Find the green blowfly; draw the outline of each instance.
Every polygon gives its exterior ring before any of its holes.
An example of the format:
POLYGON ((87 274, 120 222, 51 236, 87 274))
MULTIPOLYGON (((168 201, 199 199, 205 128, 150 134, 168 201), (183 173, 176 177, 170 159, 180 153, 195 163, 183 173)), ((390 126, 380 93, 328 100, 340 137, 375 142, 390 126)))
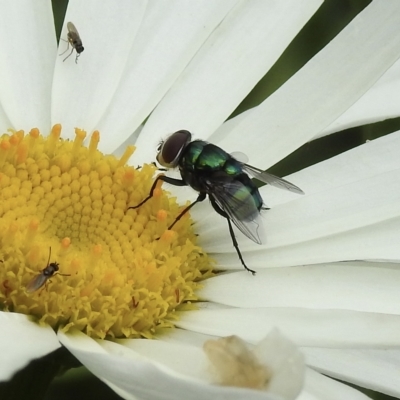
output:
POLYGON ((247 267, 240 251, 231 222, 233 222, 242 233, 257 244, 262 244, 259 233, 261 225, 260 212, 263 208, 263 200, 257 187, 251 179, 253 177, 267 184, 299 194, 305 194, 302 190, 293 184, 287 181, 240 161, 232 155, 217 146, 202 140, 193 140, 190 132, 186 130, 179 130, 171 135, 159 145, 158 150, 157 161, 165 168, 179 168, 182 179, 177 179, 160 174, 155 180, 148 196, 141 203, 129 209, 135 209, 141 206, 151 198, 159 180, 163 181, 176 186, 190 186, 199 193, 198 198, 183 210, 169 227, 170 230, 180 219, 186 213, 196 204, 204 200, 208 196, 212 206, 216 212, 227 220, 230 234, 234 247, 244 268, 254 275, 255 271, 247 267))

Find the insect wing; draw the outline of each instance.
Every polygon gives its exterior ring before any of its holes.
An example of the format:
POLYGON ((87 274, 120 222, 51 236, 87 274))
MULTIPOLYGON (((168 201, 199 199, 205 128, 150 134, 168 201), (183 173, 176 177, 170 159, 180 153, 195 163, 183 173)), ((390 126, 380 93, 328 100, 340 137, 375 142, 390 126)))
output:
POLYGON ((238 161, 243 164, 247 163, 249 160, 248 156, 245 154, 241 152, 235 151, 237 152, 234 152, 230 153, 231 157, 235 158, 238 161))
POLYGON ((263 235, 263 231, 261 217, 260 213, 253 199, 248 187, 238 181, 230 181, 217 184, 214 182, 207 182, 208 194, 227 215, 230 219, 244 235, 256 243, 261 244, 262 242, 261 238, 263 235), (238 197, 238 193, 242 194, 243 196, 238 197))
POLYGON ((299 194, 305 194, 300 188, 293 184, 283 179, 269 173, 247 164, 242 163, 242 167, 243 171, 247 173, 251 176, 259 180, 272 186, 299 194))
POLYGON ((47 276, 46 276, 42 273, 41 273, 37 275, 27 284, 26 289, 27 293, 31 293, 41 288, 45 283, 48 278, 47 276))
POLYGON ((80 36, 78 32, 78 31, 75 26, 72 22, 68 22, 67 25, 68 32, 75 35, 79 38, 80 36))

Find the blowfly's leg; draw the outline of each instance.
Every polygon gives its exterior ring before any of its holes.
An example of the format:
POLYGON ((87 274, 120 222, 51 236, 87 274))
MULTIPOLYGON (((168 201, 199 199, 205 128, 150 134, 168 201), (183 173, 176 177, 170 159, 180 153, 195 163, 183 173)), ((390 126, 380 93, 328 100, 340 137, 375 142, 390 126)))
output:
POLYGON ((227 216, 226 218, 228 223, 230 235, 234 246, 237 252, 239 258, 244 268, 248 271, 252 273, 252 275, 255 275, 256 273, 257 272, 247 267, 243 258, 240 251, 239 246, 236 239, 233 228, 231 222, 230 218, 227 216))
POLYGON ((211 196, 210 197, 210 201, 213 207, 216 212, 227 220, 229 228, 229 230, 233 245, 243 266, 246 270, 250 272, 254 275, 257 273, 253 270, 247 267, 240 251, 239 247, 232 225, 231 221, 228 215, 222 210, 211 196))
POLYGON ((134 209, 138 208, 144 204, 150 199, 153 197, 154 191, 157 185, 158 181, 160 181, 160 180, 173 185, 176 186, 187 186, 187 184, 182 180, 176 179, 162 175, 159 175, 154 181, 149 194, 144 200, 137 205, 132 207, 128 207, 128 209, 134 209))
POLYGON ((203 201, 206 197, 206 193, 200 193, 197 199, 183 210, 176 218, 172 224, 168 227, 168 230, 172 229, 172 228, 183 216, 185 214, 196 204, 203 201))

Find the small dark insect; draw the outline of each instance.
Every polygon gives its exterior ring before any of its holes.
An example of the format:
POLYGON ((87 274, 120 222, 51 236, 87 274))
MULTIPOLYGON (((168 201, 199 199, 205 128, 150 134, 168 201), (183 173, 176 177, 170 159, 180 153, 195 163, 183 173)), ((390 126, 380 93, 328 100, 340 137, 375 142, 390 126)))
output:
POLYGON ((175 219, 168 229, 172 228, 195 204, 201 202, 208 196, 212 206, 216 212, 227 220, 232 243, 244 268, 254 275, 255 271, 248 268, 241 254, 232 226, 231 220, 242 233, 257 244, 261 244, 260 233, 261 229, 260 211, 268 209, 263 206, 263 200, 257 187, 251 179, 250 176, 270 185, 299 194, 304 194, 300 188, 287 181, 240 161, 234 156, 217 146, 201 140, 191 141, 192 134, 184 129, 174 133, 159 145, 156 159, 163 166, 167 168, 179 168, 182 179, 176 179, 162 175, 157 176, 147 197, 137 205, 129 208, 134 209, 140 207, 152 197, 157 184, 160 180, 176 186, 190 186, 199 193, 197 199, 183 210, 175 219))
POLYGON ((72 49, 70 53, 67 57, 64 58, 63 62, 72 55, 72 54, 75 48, 77 54, 76 56, 75 63, 77 63, 78 58, 80 55, 84 50, 80 36, 75 26, 72 22, 68 22, 67 25, 68 32, 67 34, 68 40, 61 39, 68 43, 67 44, 67 48, 63 53, 59 54, 62 55, 69 50, 69 46, 71 45, 72 49))
POLYGON ((55 275, 70 276, 69 274, 64 274, 58 273, 59 269, 59 264, 56 262, 50 263, 51 252, 51 248, 50 246, 48 262, 46 267, 27 284, 26 290, 29 294, 39 289, 44 285, 45 285, 50 278, 55 275))

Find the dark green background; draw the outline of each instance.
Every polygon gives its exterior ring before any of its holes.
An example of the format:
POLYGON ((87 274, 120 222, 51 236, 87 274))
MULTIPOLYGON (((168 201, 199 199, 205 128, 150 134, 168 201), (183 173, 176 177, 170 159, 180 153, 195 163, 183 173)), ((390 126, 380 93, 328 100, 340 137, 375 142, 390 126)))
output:
MULTIPOLYGON (((35 361, 25 370, 16 375, 13 381, 8 385, 0 384, 0 398, 6 400, 40 399, 51 400, 86 400, 91 397, 100 400, 121 399, 116 394, 83 367, 75 368, 79 364, 64 350, 62 349, 40 360, 35 361), (52 380, 56 375, 45 395, 46 383, 52 380), (63 374, 70 367, 69 371, 63 374)), ((235 111, 232 116, 257 105, 277 89, 323 47, 365 7, 371 2, 366 0, 327 0, 293 41, 272 69, 263 77, 259 83, 235 111)), ((308 143, 274 166, 270 169, 272 173, 283 176, 338 154, 363 143, 368 139, 373 139, 400 129, 400 117, 382 122, 348 130, 308 143)), ((68 0, 53 0, 53 6, 57 36, 59 38, 68 0)), ((388 400, 394 398, 373 392, 362 390, 369 396, 375 399, 388 400)))

